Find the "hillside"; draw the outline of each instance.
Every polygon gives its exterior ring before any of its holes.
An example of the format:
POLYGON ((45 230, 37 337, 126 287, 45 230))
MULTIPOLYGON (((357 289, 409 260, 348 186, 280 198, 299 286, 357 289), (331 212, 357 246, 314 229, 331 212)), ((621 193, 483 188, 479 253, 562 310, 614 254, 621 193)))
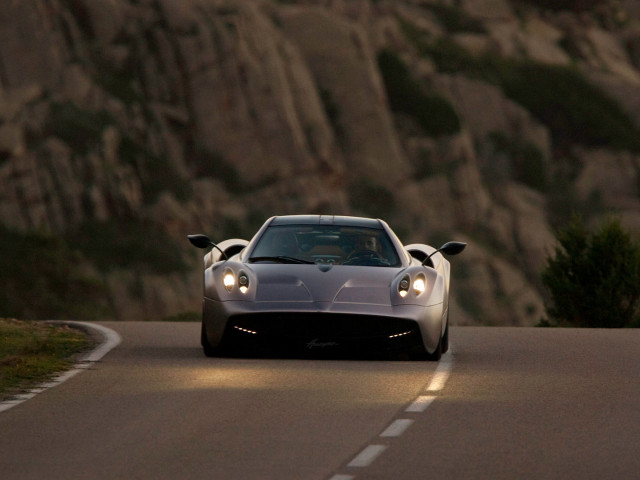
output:
POLYGON ((454 263, 455 324, 533 325, 545 312, 538 274, 554 241, 553 231, 577 212, 595 224, 613 211, 633 233, 640 230, 640 2, 628 0, 539 1, 475 0, 315 0, 37 0, 5 3, 0 7, 0 281, 0 317, 156 319, 175 315, 193 317, 200 307, 200 254, 186 243, 187 233, 206 233, 216 240, 249 235, 273 214, 304 213, 356 214, 384 218, 405 241, 437 244, 450 239, 468 241, 469 247, 454 263))

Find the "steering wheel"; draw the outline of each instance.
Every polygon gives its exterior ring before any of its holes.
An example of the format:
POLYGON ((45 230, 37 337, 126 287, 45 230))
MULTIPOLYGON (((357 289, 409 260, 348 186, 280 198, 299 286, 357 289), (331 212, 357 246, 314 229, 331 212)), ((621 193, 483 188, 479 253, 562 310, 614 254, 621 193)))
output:
POLYGON ((362 250, 355 252, 354 252, 348 256, 348 259, 352 259, 356 258, 365 257, 381 259, 381 257, 376 251, 366 249, 368 250, 362 250))
POLYGON ((346 265, 356 265, 361 262, 366 265, 369 262, 375 262, 372 264, 384 264, 384 261, 380 254, 375 251, 371 250, 360 250, 349 255, 346 262, 343 263, 346 265))

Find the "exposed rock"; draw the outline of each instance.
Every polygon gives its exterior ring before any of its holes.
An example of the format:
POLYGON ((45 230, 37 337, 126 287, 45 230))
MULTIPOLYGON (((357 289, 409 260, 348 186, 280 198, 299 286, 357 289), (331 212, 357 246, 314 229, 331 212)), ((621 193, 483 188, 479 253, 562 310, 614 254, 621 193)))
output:
MULTIPOLYGON (((554 240, 549 222, 547 182, 533 186, 514 172, 514 159, 494 145, 495 138, 536 149, 547 181, 556 175, 563 158, 546 124, 506 96, 500 86, 466 73, 441 72, 437 58, 424 47, 442 39, 479 59, 509 58, 562 66, 578 65, 593 83, 617 100, 640 127, 640 10, 635 1, 611 2, 594 12, 554 12, 536 10, 534 3, 499 0, 444 2, 450 14, 480 22, 482 29, 448 25, 434 10, 435 1, 304 0, 293 3, 270 0, 73 0, 10 1, 0 11, 0 223, 15 230, 41 230, 66 236, 88 225, 131 223, 176 240, 190 270, 163 275, 134 267, 101 271, 109 288, 109 299, 119 319, 151 319, 200 308, 199 252, 192 251, 183 237, 199 231, 221 240, 223 235, 251 235, 260 222, 274 214, 301 213, 365 214, 385 217, 407 243, 467 239, 470 245, 463 256, 453 259, 456 323, 533 325, 544 315, 538 273, 554 240), (397 53, 426 93, 444 96, 460 120, 461 130, 447 136, 429 136, 409 116, 393 111, 376 61, 382 48, 397 53), (384 214, 354 203, 353 189, 359 185, 375 186, 389 193, 384 214)), ((640 233, 639 154, 577 147, 570 153, 582 167, 573 186, 580 202, 598 207, 593 217, 616 210, 632 230, 640 233)))
POLYGON ((317 83, 317 88, 327 94, 338 107, 334 129, 338 129, 339 139, 347 156, 345 160, 349 171, 345 173, 350 179, 362 176, 384 179, 387 184, 393 186, 404 176, 401 172, 409 166, 400 147, 386 102, 383 84, 377 69, 375 54, 363 31, 359 26, 319 8, 313 7, 292 7, 281 12, 281 20, 286 34, 300 49, 317 83))
POLYGON ((583 167, 575 183, 578 194, 585 200, 598 201, 596 207, 619 216, 626 227, 636 231, 640 231, 640 161, 638 157, 624 152, 614 152, 606 150, 589 150, 581 149, 579 153, 583 163, 583 167))

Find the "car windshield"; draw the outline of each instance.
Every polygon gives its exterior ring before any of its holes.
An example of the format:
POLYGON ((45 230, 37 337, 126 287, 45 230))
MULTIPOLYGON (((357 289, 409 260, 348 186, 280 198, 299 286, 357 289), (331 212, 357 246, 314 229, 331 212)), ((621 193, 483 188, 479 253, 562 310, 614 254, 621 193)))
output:
POLYGON ((283 225, 269 227, 259 239, 248 262, 293 263, 300 264, 313 263, 345 265, 396 267, 401 265, 398 254, 385 230, 369 228, 327 225, 283 225))

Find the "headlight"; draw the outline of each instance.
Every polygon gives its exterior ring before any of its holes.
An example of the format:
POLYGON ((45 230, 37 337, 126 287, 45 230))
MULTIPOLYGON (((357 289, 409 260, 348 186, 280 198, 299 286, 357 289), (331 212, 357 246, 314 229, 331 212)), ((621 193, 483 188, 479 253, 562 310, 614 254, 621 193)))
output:
POLYGON ((230 292, 235 284, 235 277, 232 271, 228 270, 224 273, 223 278, 223 283, 226 289, 230 292))
POLYGON ((241 272, 238 278, 238 282, 240 291, 244 294, 248 291, 249 283, 249 279, 247 275, 243 272, 241 272))
POLYGON ((225 288, 230 293, 237 284, 239 289, 242 294, 246 294, 249 289, 249 277, 245 272, 241 271, 237 275, 229 268, 224 271, 222 279, 223 284, 225 288))
POLYGON ((407 275, 400 281, 398 289, 399 291, 399 295, 403 298, 407 296, 410 286, 410 279, 408 275, 407 275))
POLYGON ((421 295, 426 289, 426 279, 424 275, 418 274, 412 281, 410 275, 405 275, 400 281, 398 285, 398 292, 400 296, 405 299, 411 290, 415 296, 421 295))
POLYGON ((421 274, 414 279, 413 285, 413 289, 416 296, 418 296, 423 293, 426 289, 426 283, 425 279, 421 274))

